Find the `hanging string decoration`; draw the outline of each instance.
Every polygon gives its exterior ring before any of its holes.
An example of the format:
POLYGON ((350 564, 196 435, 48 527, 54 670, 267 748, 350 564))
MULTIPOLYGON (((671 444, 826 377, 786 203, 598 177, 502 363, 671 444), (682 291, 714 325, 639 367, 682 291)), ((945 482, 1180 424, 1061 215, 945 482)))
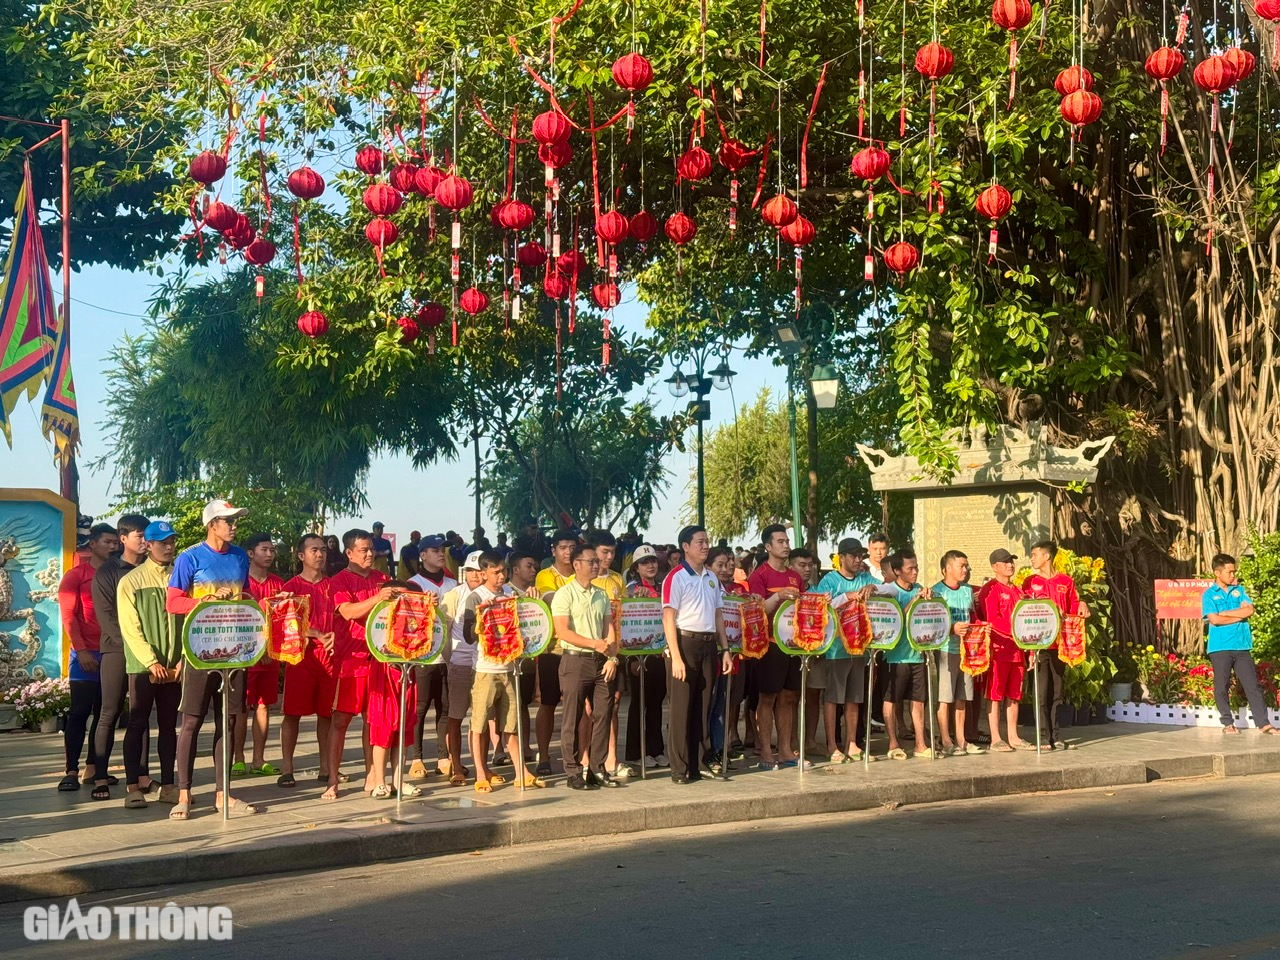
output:
POLYGON ((990 222, 988 245, 988 262, 993 262, 998 246, 999 224, 1011 210, 1012 198, 1008 190, 998 183, 993 183, 980 192, 975 203, 975 209, 979 215, 990 222))
POLYGON ((1211 253, 1214 228, 1214 211, 1216 164, 1216 145, 1219 122, 1219 96, 1230 89, 1236 81, 1235 69, 1227 58, 1220 54, 1213 54, 1197 64, 1193 72, 1193 80, 1200 89, 1211 96, 1209 147, 1209 161, 1206 173, 1206 202, 1207 208, 1206 255, 1211 253))
POLYGON ((991 19, 997 26, 1009 32, 1009 60, 1010 80, 1008 102, 1007 106, 1011 106, 1015 95, 1017 71, 1018 45, 1017 31, 1025 27, 1032 21, 1032 9, 1029 0, 995 0, 992 7, 991 19))
POLYGON ((802 277, 803 251, 814 242, 816 235, 816 228, 810 220, 797 212, 796 218, 780 228, 780 237, 795 247, 795 312, 798 319, 802 303, 802 277))
MULTIPOLYGON (((1161 119, 1160 152, 1164 153, 1167 143, 1167 123, 1170 103, 1167 82, 1179 75, 1185 65, 1185 56, 1176 47, 1164 46, 1152 52, 1147 58, 1144 65, 1146 73, 1153 79, 1159 82, 1161 91, 1160 114, 1161 119)), ((1275 1, 1280 5, 1280 0, 1275 1)))

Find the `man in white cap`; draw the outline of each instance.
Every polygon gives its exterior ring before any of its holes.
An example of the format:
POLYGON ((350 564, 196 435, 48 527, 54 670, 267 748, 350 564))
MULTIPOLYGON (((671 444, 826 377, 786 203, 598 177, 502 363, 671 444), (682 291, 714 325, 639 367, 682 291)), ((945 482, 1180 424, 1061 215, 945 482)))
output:
POLYGON ((446 646, 446 699, 448 718, 446 729, 446 743, 449 756, 449 770, 451 785, 464 786, 467 781, 467 771, 461 763, 461 728, 470 704, 476 656, 475 644, 466 642, 464 626, 464 615, 467 598, 481 583, 480 562, 481 551, 473 551, 466 556, 461 572, 464 580, 443 595, 440 606, 449 630, 449 640, 446 646))

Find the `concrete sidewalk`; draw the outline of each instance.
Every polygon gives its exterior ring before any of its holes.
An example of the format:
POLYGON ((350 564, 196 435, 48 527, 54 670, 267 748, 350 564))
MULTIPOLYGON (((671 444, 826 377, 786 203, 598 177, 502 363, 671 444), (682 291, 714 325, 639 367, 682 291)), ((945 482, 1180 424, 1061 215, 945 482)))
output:
MULTIPOLYGON (((168 821, 169 806, 150 802, 146 810, 125 810, 123 785, 114 788, 111 801, 92 802, 87 786, 77 793, 59 793, 61 735, 15 734, 0 737, 0 901, 55 898, 100 891, 353 865, 542 841, 775 817, 844 812, 892 804, 915 804, 1023 793, 1144 783, 1156 779, 1280 773, 1280 740, 1251 733, 1229 738, 1215 729, 1109 724, 1068 730, 1078 749, 1036 755, 1029 752, 899 762, 879 760, 869 766, 816 764, 810 772, 746 770, 743 761, 727 783, 709 778, 693 785, 675 786, 664 771, 616 790, 576 792, 565 788, 563 775, 552 778, 547 789, 522 792, 508 783, 485 797, 432 776, 422 783, 423 797, 402 802, 368 800, 353 782, 336 803, 318 801, 322 788, 304 776, 315 776, 315 754, 301 754, 297 789, 284 791, 270 777, 240 781, 235 795, 259 806, 263 813, 223 824, 212 806, 212 773, 206 751, 196 770, 196 802, 189 822, 168 821)), ((305 729, 299 748, 315 742, 305 729)))

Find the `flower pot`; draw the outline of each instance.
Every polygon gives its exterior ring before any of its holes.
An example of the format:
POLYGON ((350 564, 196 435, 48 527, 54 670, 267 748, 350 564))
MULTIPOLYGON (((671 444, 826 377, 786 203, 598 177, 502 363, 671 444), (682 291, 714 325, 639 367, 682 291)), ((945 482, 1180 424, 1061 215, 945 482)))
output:
POLYGON ((1111 683, 1111 699, 1114 701, 1128 701, 1131 699, 1133 683, 1111 683))
POLYGON ((56 733, 58 730, 58 717, 49 717, 42 720, 39 725, 39 731, 42 733, 56 733))
POLYGON ((16 708, 13 704, 7 703, 0 703, 0 731, 7 731, 21 728, 23 725, 16 708))

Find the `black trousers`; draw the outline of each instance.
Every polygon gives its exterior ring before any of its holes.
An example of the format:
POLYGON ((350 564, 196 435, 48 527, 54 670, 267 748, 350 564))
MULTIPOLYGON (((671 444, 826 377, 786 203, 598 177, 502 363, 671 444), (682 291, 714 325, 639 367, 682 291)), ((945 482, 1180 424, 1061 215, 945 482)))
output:
POLYGON ((624 759, 629 763, 641 763, 641 724, 644 724, 644 746, 648 756, 656 756, 664 752, 663 702, 667 691, 667 670, 664 656, 645 655, 622 660, 622 665, 627 667, 627 681, 630 698, 628 710, 624 759), (644 713, 642 717, 640 692, 642 684, 644 689, 644 713))
POLYGON ((153 682, 150 673, 129 675, 130 714, 124 742, 124 754, 127 784, 136 784, 143 773, 143 746, 149 734, 150 720, 154 708, 158 726, 157 741, 161 786, 174 785, 177 739, 178 708, 181 695, 181 684, 174 682, 158 684, 153 682))
POLYGON ((1040 727, 1045 742, 1054 743, 1062 740, 1058 721, 1058 709, 1063 701, 1063 696, 1066 664, 1060 659, 1055 649, 1038 651, 1038 690, 1041 708, 1040 727))
POLYGON ((96 776, 107 777, 106 769, 97 767, 96 752, 96 738, 102 701, 100 684, 96 681, 70 681, 70 707, 67 717, 64 734, 65 774, 78 773, 80 758, 86 742, 86 729, 88 726, 88 765, 94 765, 96 776))
MULTIPOLYGON (((414 672, 416 684, 416 718, 413 744, 411 750, 411 759, 423 760, 426 719, 432 705, 435 705, 437 725, 447 714, 444 698, 445 667, 442 663, 415 667, 414 672)), ((437 757, 447 756, 442 744, 438 744, 437 757)))
POLYGON ((583 774, 582 759, 586 726, 583 722, 586 702, 591 700, 590 753, 592 769, 598 772, 605 771, 613 707, 612 685, 603 677, 604 655, 592 653, 577 655, 565 653, 561 658, 559 677, 563 709, 561 738, 562 760, 566 774, 570 776, 583 774))
POLYGON ((1256 665, 1249 650, 1221 651, 1209 654, 1213 669, 1215 702, 1224 727, 1235 724, 1230 702, 1230 677, 1233 669, 1247 697, 1255 726, 1260 729, 1270 723, 1264 697, 1258 683, 1256 665))
MULTIPOLYGON (((92 752, 99 766, 96 772, 97 779, 105 779, 114 745, 117 721, 123 711, 128 685, 124 652, 105 650, 99 653, 99 671, 101 706, 92 752)), ((149 776, 149 729, 144 738, 142 750, 142 776, 149 776)))
POLYGON ((715 635, 697 636, 680 632, 677 639, 680 655, 686 670, 685 680, 677 680, 671 673, 671 660, 667 661, 670 696, 670 726, 668 746, 672 776, 695 774, 699 772, 702 757, 710 751, 708 718, 711 704, 717 661, 715 635))

